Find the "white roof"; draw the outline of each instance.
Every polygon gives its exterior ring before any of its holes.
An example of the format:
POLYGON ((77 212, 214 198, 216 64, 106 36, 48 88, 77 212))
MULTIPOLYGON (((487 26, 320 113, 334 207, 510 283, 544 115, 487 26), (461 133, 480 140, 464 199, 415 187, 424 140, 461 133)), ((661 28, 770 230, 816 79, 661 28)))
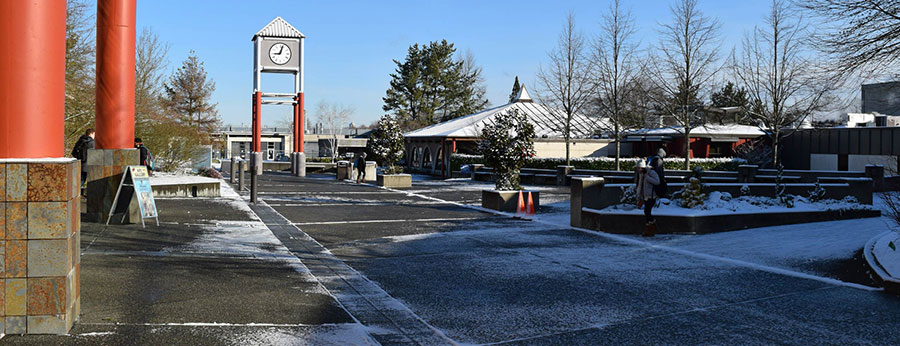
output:
POLYGON ((258 32, 254 35, 253 39, 260 36, 265 37, 299 38, 306 38, 303 34, 279 16, 274 19, 258 32))
MULTIPOLYGON (((767 134, 756 126, 733 124, 727 125, 707 125, 691 129, 691 137, 708 137, 717 136, 740 137, 748 138, 766 135, 767 134)), ((665 136, 668 135, 679 135, 683 133, 683 127, 669 127, 653 129, 645 129, 632 132, 630 135, 665 136)))
MULTIPOLYGON (((564 136, 560 129, 564 123, 564 113, 552 109, 539 103, 531 102, 531 98, 523 99, 515 102, 493 108, 409 132, 403 135, 407 138, 441 137, 454 138, 470 138, 479 137, 486 123, 492 122, 494 117, 505 114, 513 109, 517 109, 524 114, 534 127, 536 137, 560 138, 564 136)), ((597 120, 577 113, 573 118, 572 127, 572 137, 577 138, 588 138, 592 136, 597 120)), ((520 96, 528 96, 523 86, 520 96)))

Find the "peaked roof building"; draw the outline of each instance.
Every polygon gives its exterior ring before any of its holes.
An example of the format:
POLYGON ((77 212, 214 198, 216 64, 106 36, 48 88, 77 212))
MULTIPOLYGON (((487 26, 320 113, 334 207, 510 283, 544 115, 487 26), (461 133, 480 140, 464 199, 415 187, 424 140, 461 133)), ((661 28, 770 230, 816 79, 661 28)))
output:
MULTIPOLYGON (((524 114, 530 123, 534 126, 536 136, 540 138, 562 138, 565 116, 563 112, 533 101, 523 84, 516 99, 510 103, 458 118, 409 132, 404 135, 407 139, 422 138, 451 138, 462 139, 479 137, 485 125, 492 122, 495 117, 507 114, 515 109, 524 114)), ((572 120, 572 138, 589 138, 593 135, 597 120, 577 113, 572 120)))

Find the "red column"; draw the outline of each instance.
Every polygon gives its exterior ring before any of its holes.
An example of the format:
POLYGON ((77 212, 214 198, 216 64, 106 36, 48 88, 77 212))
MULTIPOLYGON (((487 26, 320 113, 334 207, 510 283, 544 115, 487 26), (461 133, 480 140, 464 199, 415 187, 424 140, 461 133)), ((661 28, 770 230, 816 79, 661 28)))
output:
POLYGON ((122 149, 133 148, 134 126, 135 44, 136 0, 99 0, 97 4, 97 53, 96 116, 96 144, 98 149, 122 149))
POLYGON ((35 158, 64 156, 64 129, 66 22, 66 0, 16 0, 12 1, 0 1, 0 158, 35 158))
POLYGON ((253 94, 252 127, 252 141, 251 152, 261 152, 261 107, 262 103, 261 96, 261 92, 258 91, 253 94))
POLYGON ((305 124, 304 103, 304 93, 299 93, 295 100, 294 109, 294 152, 304 152, 304 128, 305 124))

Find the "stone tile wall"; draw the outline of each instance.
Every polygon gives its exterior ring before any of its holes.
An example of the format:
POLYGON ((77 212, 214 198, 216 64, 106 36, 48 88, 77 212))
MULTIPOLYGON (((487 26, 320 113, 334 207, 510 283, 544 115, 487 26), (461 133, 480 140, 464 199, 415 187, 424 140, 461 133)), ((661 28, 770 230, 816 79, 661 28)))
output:
POLYGON ((32 160, 0 159, 0 259, 0 329, 7 334, 65 334, 78 318, 80 309, 80 161, 72 159, 44 160, 32 160))

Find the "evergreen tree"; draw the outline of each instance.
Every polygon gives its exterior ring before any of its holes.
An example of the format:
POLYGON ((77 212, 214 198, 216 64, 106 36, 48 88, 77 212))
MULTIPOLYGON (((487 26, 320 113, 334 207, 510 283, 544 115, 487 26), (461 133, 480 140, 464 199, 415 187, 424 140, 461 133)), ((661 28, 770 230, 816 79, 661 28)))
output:
POLYGON ((414 129, 479 111, 485 108, 488 102, 484 97, 485 92, 482 84, 481 69, 475 65, 471 53, 461 58, 455 58, 456 48, 445 40, 439 42, 434 41, 422 46, 415 44, 409 47, 406 58, 402 61, 394 60, 397 67, 391 75, 392 80, 384 98, 383 110, 394 113, 404 129, 414 129))
POLYGON ((370 134, 367 144, 367 151, 372 155, 374 160, 383 166, 386 174, 393 174, 402 173, 403 168, 395 164, 404 158, 404 138, 399 125, 391 115, 384 115, 377 123, 376 127, 370 134))
POLYGON ((521 89, 521 85, 520 84, 517 76, 516 75, 515 79, 510 96, 509 97, 509 101, 510 103, 515 102, 521 89))
POLYGON ((212 94, 215 90, 215 84, 212 80, 207 78, 207 73, 193 49, 181 65, 164 86, 165 93, 164 102, 169 112, 178 118, 179 122, 195 128, 198 133, 210 134, 220 122, 216 106, 211 101, 212 94))
POLYGON ((739 88, 735 86, 733 82, 729 82, 719 90, 712 93, 710 97, 711 105, 718 108, 731 107, 740 107, 740 111, 728 115, 722 114, 711 114, 708 122, 721 124, 734 123, 749 125, 746 116, 748 110, 749 112, 750 104, 747 94, 747 90, 743 87, 739 88))
POLYGON ((535 135, 534 127, 527 119, 525 115, 517 109, 513 109, 506 114, 496 116, 493 123, 487 124, 482 131, 481 139, 478 144, 479 149, 483 155, 485 164, 492 168, 496 189, 501 191, 516 190, 521 189, 519 182, 519 171, 524 165, 527 158, 535 155, 533 139, 535 135))

